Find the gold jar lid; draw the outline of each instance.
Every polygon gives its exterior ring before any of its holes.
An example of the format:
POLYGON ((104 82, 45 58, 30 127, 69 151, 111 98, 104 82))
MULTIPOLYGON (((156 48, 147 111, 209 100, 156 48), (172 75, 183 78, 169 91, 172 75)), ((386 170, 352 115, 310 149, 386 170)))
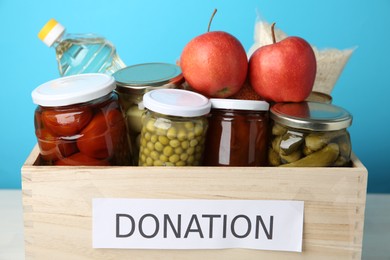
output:
POLYGON ((348 127, 352 124, 352 115, 346 110, 338 106, 330 104, 315 102, 301 102, 297 103, 277 103, 270 108, 270 117, 276 122, 289 127, 306 130, 317 131, 330 131, 344 129, 348 127))
POLYGON ((115 78, 117 86, 117 91, 121 92, 139 94, 143 94, 151 90, 162 88, 174 88, 183 83, 184 81, 183 75, 180 67, 176 65, 167 63, 145 63, 130 66, 123 68, 114 73, 113 76, 115 78))

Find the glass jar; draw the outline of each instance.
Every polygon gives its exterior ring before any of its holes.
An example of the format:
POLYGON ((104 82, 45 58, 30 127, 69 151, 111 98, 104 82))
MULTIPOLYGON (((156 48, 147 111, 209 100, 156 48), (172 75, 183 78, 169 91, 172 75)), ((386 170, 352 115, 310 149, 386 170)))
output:
POLYGON ((268 113, 269 109, 269 104, 264 101, 245 100, 223 99, 211 99, 212 108, 208 119, 209 125, 206 141, 206 146, 207 156, 205 156, 203 164, 207 166, 265 166, 267 162, 268 123, 269 119, 268 113))
POLYGON ((268 158, 270 166, 308 167, 350 166, 351 144, 350 135, 347 129, 352 124, 352 116, 349 112, 342 108, 334 105, 316 102, 302 102, 300 103, 278 103, 272 106, 270 110, 270 116, 273 121, 270 145, 269 150, 268 158))
POLYGON ((120 70, 113 74, 116 81, 116 92, 118 92, 120 104, 125 115, 128 129, 129 138, 132 142, 133 155, 135 164, 138 164, 138 158, 140 142, 141 122, 141 117, 145 110, 142 104, 142 99, 144 94, 152 90, 158 89, 177 88, 181 88, 184 81, 180 67, 172 64, 162 63, 147 63, 143 64, 139 64, 127 67, 120 70))
POLYGON ((209 100, 202 95, 191 91, 178 89, 162 89, 160 90, 154 90, 145 94, 143 98, 144 105, 147 110, 142 121, 142 125, 140 145, 139 162, 139 166, 194 166, 201 165, 204 148, 205 138, 208 126, 207 115, 210 111, 211 105, 209 100))
POLYGON ((45 165, 82 165, 97 166, 120 165, 131 165, 130 149, 123 114, 120 108, 117 95, 113 91, 116 85, 113 77, 103 74, 94 73, 69 76, 53 80, 43 84, 33 90, 32 95, 33 102, 38 105, 35 111, 35 132, 40 150, 41 163, 45 165))

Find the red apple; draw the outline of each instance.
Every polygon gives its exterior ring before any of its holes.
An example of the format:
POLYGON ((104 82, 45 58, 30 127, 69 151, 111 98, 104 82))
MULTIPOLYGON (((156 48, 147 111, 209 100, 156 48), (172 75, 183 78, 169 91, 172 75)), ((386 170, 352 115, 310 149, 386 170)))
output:
POLYGON ((279 42, 275 42, 274 29, 274 23, 272 27, 272 32, 274 40, 273 44, 262 46, 254 52, 249 61, 249 77, 251 85, 258 94, 268 101, 281 102, 298 102, 303 101, 308 97, 312 90, 316 74, 316 67, 317 67, 315 55, 312 48, 308 42, 299 37, 289 37, 279 42))
POLYGON ((208 97, 212 97, 225 98, 233 95, 239 91, 243 85, 247 76, 248 64, 247 56, 244 48, 238 39, 226 32, 220 31, 214 31, 205 33, 194 38, 185 46, 182 52, 180 60, 180 64, 182 71, 184 77, 190 86, 196 91, 208 97))

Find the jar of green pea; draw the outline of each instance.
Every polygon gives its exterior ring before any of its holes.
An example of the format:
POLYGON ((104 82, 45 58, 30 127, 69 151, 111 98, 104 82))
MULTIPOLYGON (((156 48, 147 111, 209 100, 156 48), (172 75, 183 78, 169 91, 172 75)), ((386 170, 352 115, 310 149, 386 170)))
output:
POLYGON ((202 95, 191 91, 178 89, 160 89, 148 92, 143 97, 143 104, 146 110, 142 120, 139 159, 139 166, 196 166, 201 164, 203 157, 205 138, 208 126, 207 115, 209 114, 211 107, 210 101, 202 95))

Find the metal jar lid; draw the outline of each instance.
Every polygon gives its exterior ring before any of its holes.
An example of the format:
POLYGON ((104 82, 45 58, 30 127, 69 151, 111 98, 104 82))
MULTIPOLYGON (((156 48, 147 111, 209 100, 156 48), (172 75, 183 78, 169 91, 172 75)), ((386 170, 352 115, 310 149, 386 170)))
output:
POLYGON ((184 82, 184 79, 180 67, 176 65, 167 63, 145 63, 130 66, 123 68, 114 73, 113 76, 115 78, 117 86, 117 90, 120 92, 139 94, 143 94, 151 90, 162 88, 174 88, 178 85, 184 82))
POLYGON ((315 131, 330 131, 344 129, 348 127, 352 124, 352 115, 343 108, 330 104, 315 102, 302 102, 298 103, 277 103, 270 108, 270 117, 276 122, 283 125, 294 128, 299 129, 315 131))

